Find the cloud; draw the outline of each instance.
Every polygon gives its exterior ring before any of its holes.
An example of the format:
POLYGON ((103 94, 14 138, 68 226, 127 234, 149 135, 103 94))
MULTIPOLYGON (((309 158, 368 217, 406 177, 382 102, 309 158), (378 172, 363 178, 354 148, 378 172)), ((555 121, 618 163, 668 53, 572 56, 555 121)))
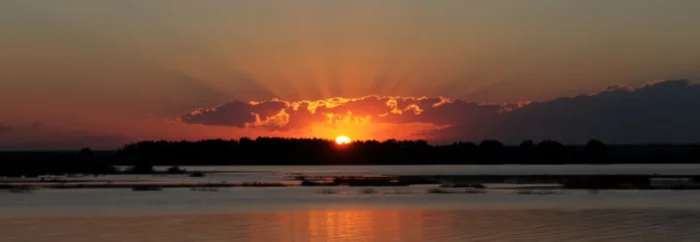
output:
POLYGON ((589 138, 597 138, 616 143, 646 143, 651 142, 674 143, 700 142, 700 106, 700 86, 692 84, 686 80, 667 80, 650 82, 638 88, 620 86, 609 88, 594 94, 563 98, 545 102, 533 103, 524 108, 505 113, 501 119, 504 121, 503 130, 510 133, 501 135, 506 138, 515 139, 529 137, 537 139, 555 139, 570 142, 583 142, 589 138))
POLYGON ((366 96, 359 98, 334 98, 323 100, 287 101, 276 99, 265 101, 242 102, 236 101, 212 108, 204 108, 195 110, 180 117, 181 122, 192 124, 233 126, 243 128, 263 128, 273 130, 288 130, 303 129, 312 124, 324 124, 332 126, 339 123, 428 123, 441 125, 450 124, 462 118, 453 115, 457 113, 494 114, 501 109, 516 106, 512 105, 501 105, 466 103, 460 100, 451 100, 446 98, 366 96))
POLYGON ((526 101, 508 104, 492 104, 468 102, 457 99, 421 97, 368 96, 357 98, 334 98, 322 100, 288 101, 278 99, 248 102, 234 101, 217 107, 198 109, 179 117, 182 122, 191 124, 229 126, 279 131, 304 130, 316 125, 334 126, 340 124, 424 124, 436 128, 420 132, 427 139, 438 141, 497 139, 512 143, 525 139, 555 139, 570 143, 582 143, 591 138, 597 138, 616 143, 675 142, 700 142, 700 87, 684 80, 651 81, 637 88, 615 85, 592 94, 559 98, 542 102, 532 102, 526 101))

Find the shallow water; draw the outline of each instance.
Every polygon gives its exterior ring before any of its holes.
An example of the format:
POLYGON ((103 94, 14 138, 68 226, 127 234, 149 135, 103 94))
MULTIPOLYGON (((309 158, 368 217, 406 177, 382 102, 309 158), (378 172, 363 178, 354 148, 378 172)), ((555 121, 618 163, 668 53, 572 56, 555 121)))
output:
POLYGON ((580 210, 570 211, 529 209, 531 210, 334 210, 269 213, 245 213, 223 214, 108 217, 65 217, 16 219, 2 222, 2 241, 228 241, 696 241, 700 233, 700 213, 696 211, 674 210, 580 210))
POLYGON ((700 191, 602 191, 596 195, 585 191, 568 190, 552 195, 520 195, 511 190, 491 190, 485 194, 432 194, 426 192, 428 187, 417 186, 404 188, 375 188, 376 194, 362 194, 362 188, 331 188, 336 194, 318 194, 320 188, 304 187, 256 188, 232 188, 214 192, 200 192, 183 189, 170 189, 154 192, 135 192, 125 189, 85 190, 43 190, 29 194, 0 193, 0 241, 257 241, 696 241, 700 234, 700 191))
MULTIPOLYGON (((57 216, 122 216, 219 213, 254 213, 325 210, 422 209, 454 210, 469 209, 613 209, 700 209, 700 191, 693 190, 685 191, 660 190, 650 191, 602 191, 597 194, 592 194, 584 190, 561 190, 560 194, 544 195, 521 195, 510 189, 491 189, 485 194, 433 194, 427 192, 432 186, 391 187, 373 188, 376 194, 362 194, 364 188, 350 187, 332 187, 328 188, 308 187, 273 187, 269 188, 249 187, 226 188, 215 192, 192 191, 183 188, 166 189, 162 191, 138 192, 125 189, 40 190, 29 194, 0 192, 0 217, 57 216), (320 190, 330 190, 336 194, 319 194, 320 190)), ((462 192, 462 188, 447 191, 462 192)))
MULTIPOLYGON (((179 241, 697 241, 700 236, 700 191, 656 190, 652 191, 610 190, 594 194, 584 190, 563 190, 551 195, 521 195, 510 189, 489 189, 486 194, 434 194, 426 191, 436 186, 374 187, 374 194, 363 194, 363 188, 349 187, 237 187, 221 189, 215 192, 191 191, 187 189, 168 189, 150 192, 135 192, 128 189, 87 189, 71 190, 47 189, 28 194, 20 194, 0 191, 0 241, 54 242, 73 241, 148 241, 162 242, 179 241), (317 192, 329 189, 334 194, 321 194, 317 192)), ((597 174, 648 173, 699 174, 697 165, 615 165, 609 166, 444 166, 268 167, 208 167, 196 169, 254 171, 250 173, 215 174, 201 179, 182 176, 114 176, 109 179, 152 179, 172 181, 200 180, 214 182, 280 180, 289 173, 300 172, 308 174, 395 174, 399 175, 418 174, 597 174)))

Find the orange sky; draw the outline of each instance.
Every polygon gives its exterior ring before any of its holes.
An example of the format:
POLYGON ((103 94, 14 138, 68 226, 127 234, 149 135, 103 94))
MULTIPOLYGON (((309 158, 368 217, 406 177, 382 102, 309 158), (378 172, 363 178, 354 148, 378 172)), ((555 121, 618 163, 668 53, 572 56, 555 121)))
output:
POLYGON ((0 1, 0 125, 0 148, 73 148, 98 142, 107 148, 138 139, 172 139, 233 138, 258 135, 332 138, 341 133, 356 138, 431 138, 433 131, 446 129, 450 124, 425 122, 383 123, 373 115, 368 123, 354 124, 366 110, 351 110, 353 123, 335 122, 333 126, 320 122, 298 129, 279 130, 181 123, 177 119, 194 110, 212 108, 235 101, 264 101, 276 98, 290 102, 305 100, 325 100, 336 97, 359 98, 373 95, 399 97, 444 97, 478 103, 516 103, 520 101, 544 101, 566 96, 594 93, 614 83, 638 87, 650 80, 687 78, 692 81, 700 78, 700 33, 698 29, 700 2, 679 0, 591 1, 420 1, 416 0, 358 1, 189 1, 185 0, 115 1, 66 0, 58 2, 0 1))

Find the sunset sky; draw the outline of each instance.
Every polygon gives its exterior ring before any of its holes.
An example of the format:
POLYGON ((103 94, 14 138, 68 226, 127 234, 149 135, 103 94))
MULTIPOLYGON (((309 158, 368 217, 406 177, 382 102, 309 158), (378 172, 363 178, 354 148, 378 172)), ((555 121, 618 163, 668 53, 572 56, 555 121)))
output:
POLYGON ((115 149, 126 143, 146 139, 186 140, 267 136, 333 138, 342 134, 354 139, 426 139, 435 143, 465 140, 497 139, 516 144, 523 139, 556 139, 568 143, 583 143, 594 137, 610 143, 661 143, 700 142, 700 37, 700 0, 586 0, 477 1, 459 0, 425 1, 413 0, 297 1, 81 0, 43 1, 36 0, 0 1, 0 149, 73 149, 88 146, 100 149, 115 149))

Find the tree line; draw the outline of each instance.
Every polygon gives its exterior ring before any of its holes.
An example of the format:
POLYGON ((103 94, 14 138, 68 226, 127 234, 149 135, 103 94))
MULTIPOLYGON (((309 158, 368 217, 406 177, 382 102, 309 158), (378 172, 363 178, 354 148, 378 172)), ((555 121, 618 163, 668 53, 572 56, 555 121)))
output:
POLYGON ((126 172, 144 173, 152 170, 152 166, 215 165, 389 165, 432 164, 597 164, 620 163, 695 163, 700 161, 700 144, 668 145, 607 145, 598 140, 590 140, 584 145, 564 145, 557 141, 547 140, 536 142, 527 140, 516 146, 508 146, 496 140, 485 140, 478 143, 468 142, 459 142, 443 145, 433 145, 423 140, 417 140, 355 141, 348 144, 338 145, 333 140, 261 137, 255 139, 245 138, 229 140, 217 139, 194 141, 145 141, 129 144, 114 152, 94 152, 87 148, 77 152, 0 152, 0 176, 82 173, 87 174, 106 174, 119 172, 115 166, 131 166, 126 172))
POLYGON ((196 141, 145 141, 126 145, 118 151, 116 160, 125 165, 145 164, 158 165, 355 165, 446 164, 574 164, 635 163, 687 163, 700 161, 700 145, 607 145, 598 140, 589 140, 586 145, 569 146, 550 140, 538 142, 527 140, 516 146, 507 146, 496 140, 485 140, 478 143, 468 142, 457 142, 445 145, 432 145, 423 140, 387 140, 382 142, 374 140, 352 142, 341 146, 330 140, 315 139, 279 138, 260 137, 256 139, 244 138, 236 140, 224 140, 220 139, 196 141))

